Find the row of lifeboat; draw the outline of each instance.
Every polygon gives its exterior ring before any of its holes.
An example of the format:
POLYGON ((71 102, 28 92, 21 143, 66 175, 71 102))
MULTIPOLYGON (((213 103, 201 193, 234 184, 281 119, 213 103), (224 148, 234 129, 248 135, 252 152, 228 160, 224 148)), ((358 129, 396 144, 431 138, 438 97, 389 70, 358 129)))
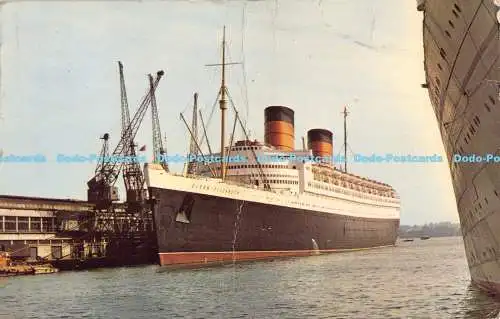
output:
POLYGON ((311 170, 316 180, 322 181, 334 185, 348 188, 366 193, 392 197, 394 197, 394 190, 389 185, 375 181, 359 176, 339 171, 330 166, 324 165, 314 165, 311 170))

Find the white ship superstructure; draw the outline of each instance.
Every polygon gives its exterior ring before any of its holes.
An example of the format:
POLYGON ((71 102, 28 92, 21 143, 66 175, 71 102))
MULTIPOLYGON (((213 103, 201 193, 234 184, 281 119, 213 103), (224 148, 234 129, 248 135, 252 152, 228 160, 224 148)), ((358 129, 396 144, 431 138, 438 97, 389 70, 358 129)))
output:
POLYGON ((487 290, 500 293, 500 163, 493 158, 500 155, 500 105, 499 92, 500 82, 500 47, 498 9, 493 0, 462 0, 458 1, 436 0, 419 0, 416 8, 424 13, 423 36, 425 60, 426 82, 423 87, 428 88, 430 99, 436 115, 443 142, 449 161, 452 181, 455 193, 467 258, 472 281, 487 290), (465 163, 453 162, 456 154, 481 157, 483 160, 473 163, 465 163))
MULTIPOLYGON (((296 194, 310 192, 325 196, 333 196, 340 193, 356 197, 389 202, 398 202, 398 197, 393 188, 386 184, 382 183, 342 171, 335 167, 332 162, 322 162, 315 159, 321 157, 314 154, 312 150, 302 150, 291 152, 284 152, 276 149, 270 145, 266 145, 257 141, 239 141, 232 147, 227 149, 226 154, 235 159, 240 159, 227 164, 226 181, 246 185, 252 185, 256 188, 264 189, 267 183, 273 189, 281 192, 286 191, 296 194)), ((210 165, 211 170, 220 174, 221 164, 214 163, 210 165)), ((206 166, 198 173, 203 176, 211 176, 210 170, 206 166)), ((221 154, 214 154, 215 158, 221 154)))

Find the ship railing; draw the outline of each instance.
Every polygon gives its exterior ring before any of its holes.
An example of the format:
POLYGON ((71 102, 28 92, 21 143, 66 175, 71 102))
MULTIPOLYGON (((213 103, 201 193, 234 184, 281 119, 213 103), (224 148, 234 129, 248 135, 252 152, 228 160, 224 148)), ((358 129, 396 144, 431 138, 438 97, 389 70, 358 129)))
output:
POLYGON ((399 202, 398 200, 390 198, 384 197, 370 196, 365 193, 360 192, 346 189, 338 189, 337 188, 338 192, 328 192, 331 194, 325 194, 316 190, 312 189, 307 189, 306 192, 315 196, 324 198, 325 197, 329 197, 333 194, 338 193, 340 193, 346 196, 350 196, 371 201, 374 202, 380 202, 392 204, 398 204, 399 202))
MULTIPOLYGON (((212 181, 215 179, 214 178, 206 176, 201 175, 189 174, 183 175, 185 174, 175 173, 171 173, 171 175, 188 178, 198 180, 208 181, 212 181)), ((241 186, 249 188, 258 188, 258 187, 252 184, 234 180, 229 179, 225 179, 223 183, 232 185, 241 186)), ((223 181, 219 180, 217 181, 221 182, 223 181)))
MULTIPOLYGON (((173 176, 183 177, 192 179, 196 180, 207 181, 212 181, 215 179, 210 177, 200 175, 192 174, 188 174, 176 173, 170 172, 169 174, 173 176)), ((251 183, 244 182, 236 180, 235 180, 228 179, 224 180, 224 184, 226 184, 243 187, 250 189, 259 189, 259 187, 251 183)), ((274 193, 276 193, 286 195, 294 195, 298 196, 299 194, 300 193, 287 189, 282 189, 274 193)), ((219 180, 217 181, 221 182, 223 181, 219 180)))
MULTIPOLYGON (((361 198, 377 201, 392 203, 398 203, 399 201, 399 197, 395 198, 394 197, 382 196, 376 194, 372 194, 351 188, 342 187, 328 183, 329 184, 327 185, 332 187, 334 191, 333 193, 337 193, 339 192, 346 195, 351 196, 355 196, 361 198)), ((318 192, 316 190, 312 190, 313 194, 318 192)), ((321 193, 317 193, 323 195, 328 196, 328 195, 321 193)), ((328 190, 329 193, 332 193, 332 191, 328 190)), ((319 181, 315 180, 317 181, 315 182, 321 182, 319 181)))

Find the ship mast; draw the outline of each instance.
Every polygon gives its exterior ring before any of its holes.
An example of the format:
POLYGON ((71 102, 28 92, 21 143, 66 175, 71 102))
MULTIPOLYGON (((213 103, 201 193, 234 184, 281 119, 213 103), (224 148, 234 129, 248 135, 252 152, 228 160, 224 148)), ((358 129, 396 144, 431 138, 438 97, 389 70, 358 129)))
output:
POLYGON ((344 114, 344 172, 347 172, 347 119, 348 111, 347 113, 347 108, 345 105, 344 110, 342 113, 344 114))
POLYGON ((227 109, 226 98, 225 75, 225 48, 226 44, 225 37, 225 25, 223 28, 222 52, 222 72, 221 79, 220 98, 219 102, 221 113, 221 179, 224 180, 226 172, 225 153, 225 114, 227 109))
POLYGON ((208 64, 205 66, 222 66, 221 85, 219 95, 220 96, 219 103, 220 108, 221 112, 221 134, 220 138, 221 142, 221 179, 224 180, 226 173, 226 164, 225 135, 225 124, 227 105, 227 101, 226 96, 227 92, 226 83, 226 69, 227 65, 242 64, 238 62, 226 62, 226 34, 225 32, 226 28, 224 25, 223 29, 222 52, 222 64, 208 64))

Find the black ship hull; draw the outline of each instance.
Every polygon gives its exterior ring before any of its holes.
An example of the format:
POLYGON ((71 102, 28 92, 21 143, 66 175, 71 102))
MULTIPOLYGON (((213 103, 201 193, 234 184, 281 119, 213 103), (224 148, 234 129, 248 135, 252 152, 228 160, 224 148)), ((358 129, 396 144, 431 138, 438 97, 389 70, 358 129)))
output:
POLYGON ((389 246, 395 245, 399 226, 399 219, 361 218, 260 203, 159 188, 150 188, 151 195, 154 199, 153 208, 159 252, 160 265, 212 264, 233 261, 243 261, 274 258, 303 256, 329 252, 335 252, 389 246))

